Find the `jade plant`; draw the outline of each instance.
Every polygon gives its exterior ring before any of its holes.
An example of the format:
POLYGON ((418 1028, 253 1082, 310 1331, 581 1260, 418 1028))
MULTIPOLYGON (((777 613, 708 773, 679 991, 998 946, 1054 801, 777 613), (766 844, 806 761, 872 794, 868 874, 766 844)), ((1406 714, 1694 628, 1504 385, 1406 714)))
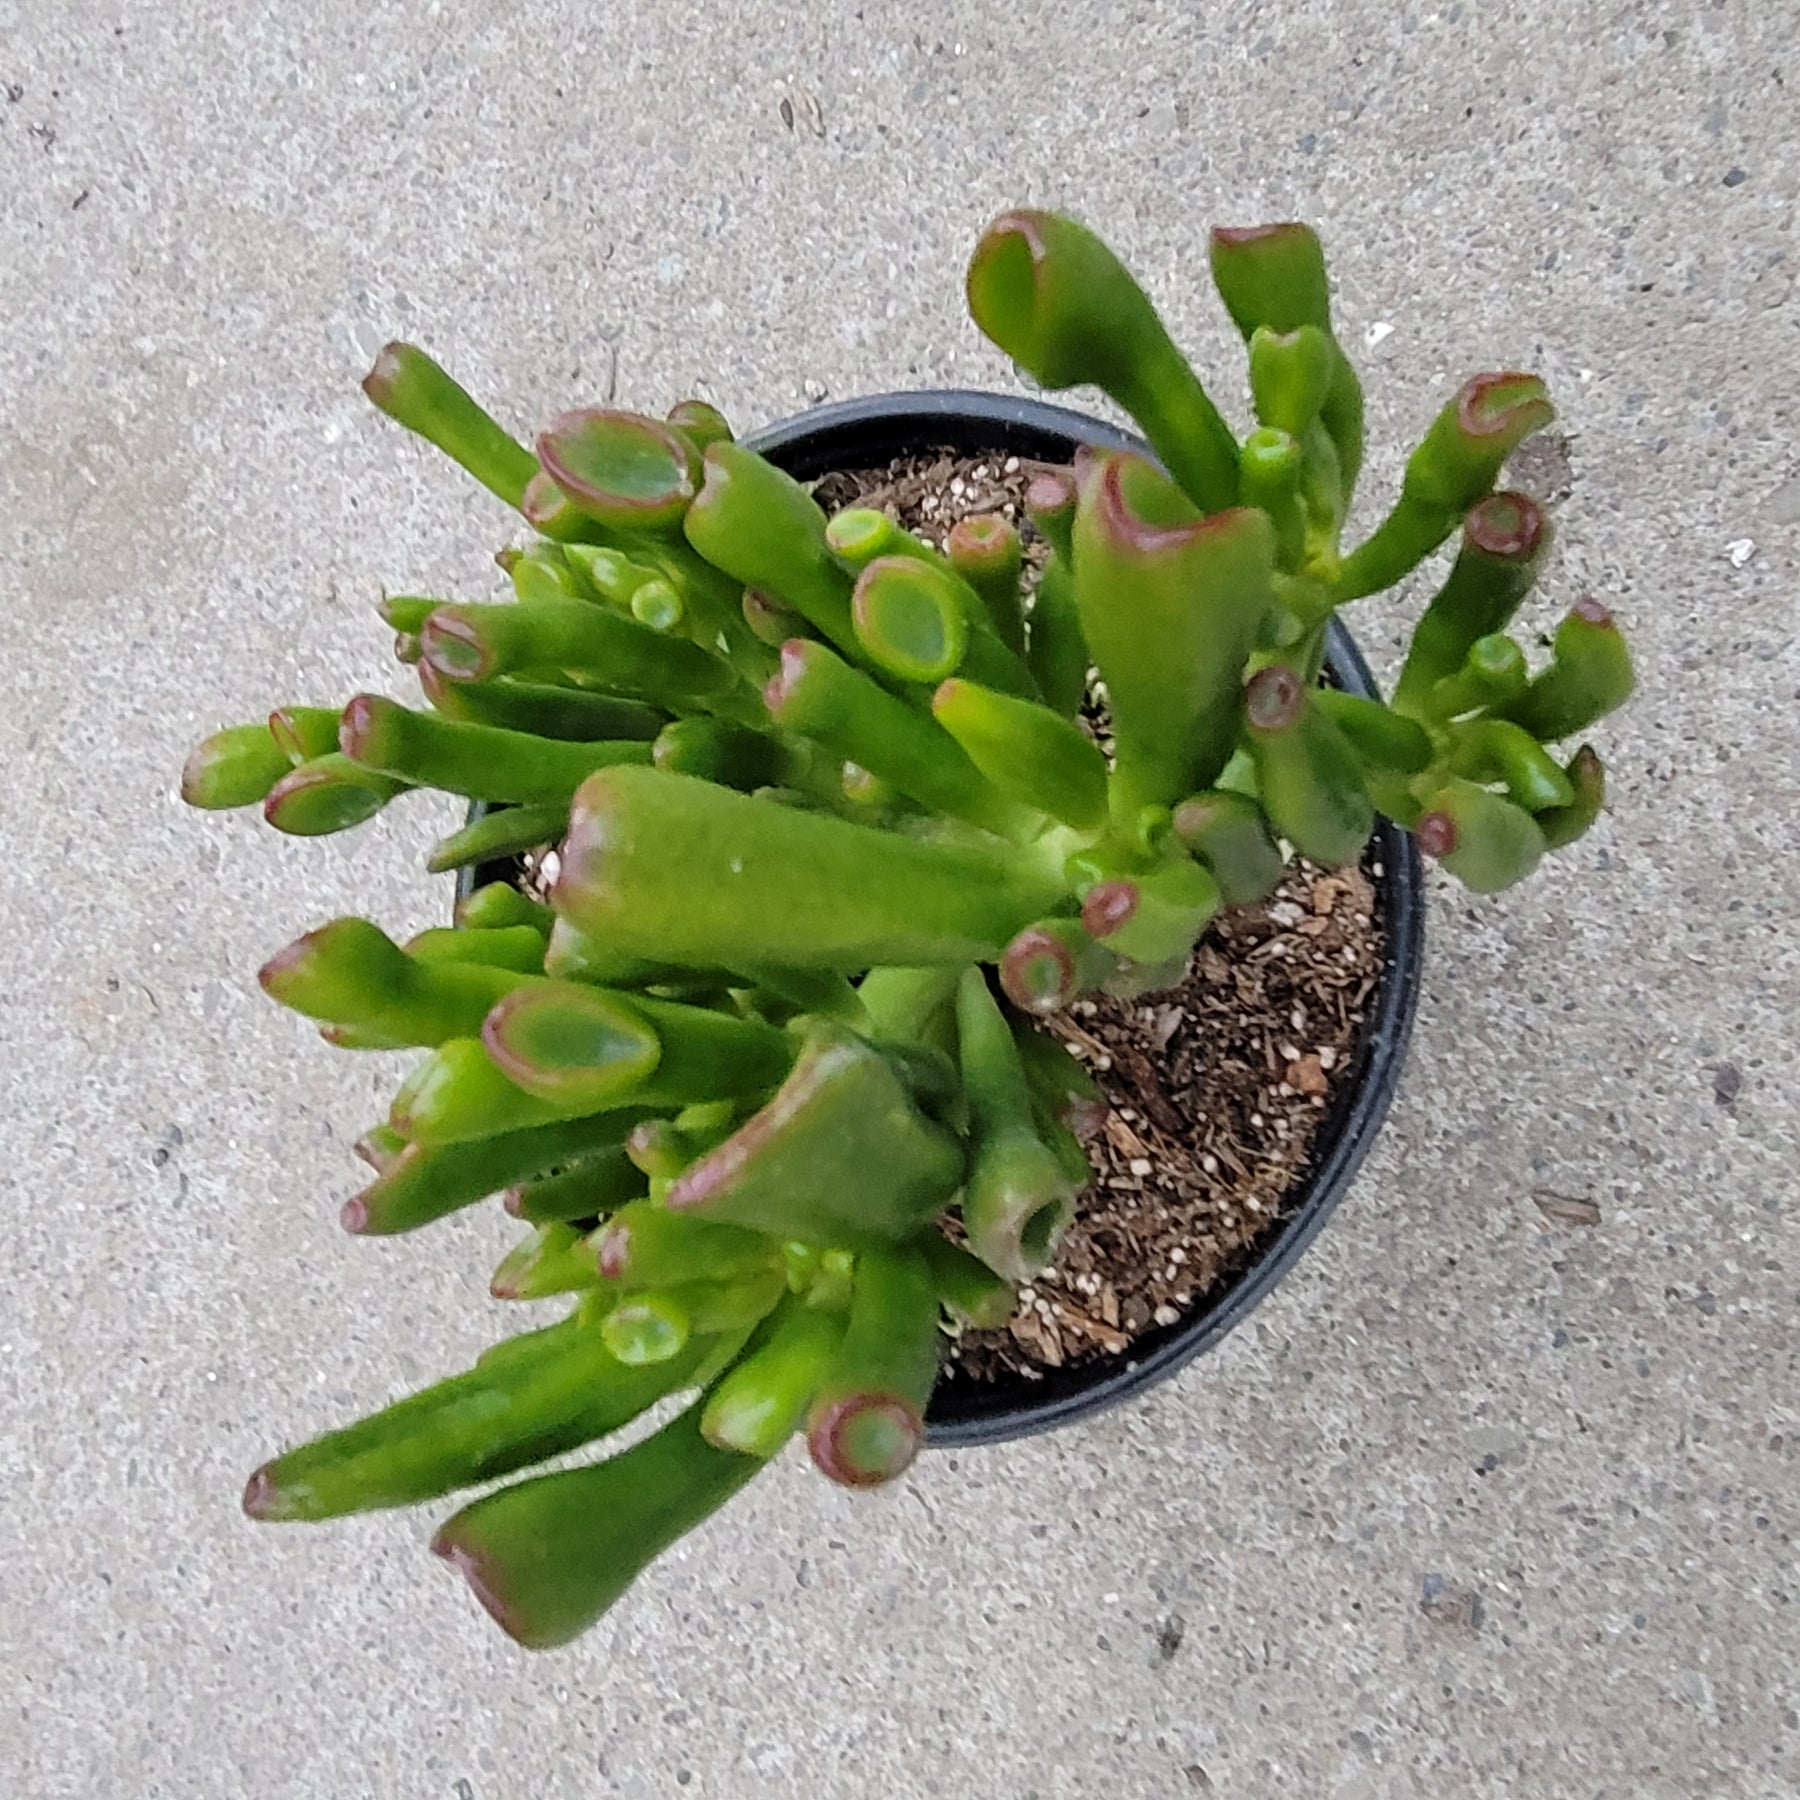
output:
POLYGON ((458 461, 531 528, 498 558, 517 596, 503 605, 391 596, 381 605, 423 704, 360 694, 344 706, 287 705, 196 747, 182 789, 200 807, 260 806, 276 829, 306 836, 352 828, 416 787, 486 802, 429 859, 438 872, 554 846, 553 880, 476 886, 447 925, 400 943, 360 918, 331 921, 272 957, 261 984, 342 1048, 425 1052, 357 1148, 373 1176, 341 1213, 353 1234, 406 1233, 497 1194, 525 1232, 492 1277, 496 1298, 562 1304, 565 1316, 494 1345, 472 1369, 274 1459, 251 1476, 243 1504, 257 1520, 305 1520, 435 1499, 578 1450, 660 1409, 658 1428, 604 1459, 527 1476, 474 1497, 433 1542, 522 1644, 559 1644, 594 1622, 652 1557, 745 1485, 797 1431, 826 1477, 855 1487, 892 1480, 917 1452, 946 1331, 1008 1319, 1017 1289, 1051 1260, 1090 1172, 1080 1139, 1102 1102, 1084 1068, 1035 1024, 1089 989, 1135 995, 1175 981, 1215 912, 1266 895, 1295 855, 1331 867, 1359 857, 1381 812, 1473 890, 1502 889, 1587 829, 1603 806, 1602 763, 1589 745, 1553 753, 1628 695, 1631 662, 1607 609, 1583 598, 1557 628, 1540 670, 1508 628, 1542 564, 1550 529, 1537 504, 1495 486, 1510 452, 1553 415, 1542 383, 1523 373, 1477 375, 1445 404, 1410 457, 1386 518, 1348 551, 1340 538, 1363 458, 1361 387, 1332 325, 1320 241, 1297 223, 1213 233, 1212 276, 1247 349, 1255 429, 1237 437, 1130 275, 1095 235, 1064 216, 1015 211, 980 238, 966 280, 974 322, 1043 387, 1097 386, 1137 419, 1152 454, 1093 449, 1030 484, 1022 519, 966 519, 938 548, 863 507, 833 516, 698 400, 656 419, 610 409, 568 411, 525 448, 416 347, 390 345, 363 385, 378 407, 458 461), (1454 539, 1387 705, 1322 683, 1324 634, 1337 609, 1399 582, 1454 539))

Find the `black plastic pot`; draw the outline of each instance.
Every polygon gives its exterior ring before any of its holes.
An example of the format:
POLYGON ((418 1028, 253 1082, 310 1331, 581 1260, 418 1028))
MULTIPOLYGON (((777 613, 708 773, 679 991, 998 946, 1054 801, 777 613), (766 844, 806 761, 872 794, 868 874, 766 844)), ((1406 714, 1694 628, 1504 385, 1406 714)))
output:
MULTIPOLYGON (((1176 1323, 1139 1337, 1129 1353, 1025 1381, 981 1383, 949 1376, 938 1384, 928 1412, 929 1444, 941 1448, 993 1443, 1041 1432, 1084 1418, 1141 1393, 1220 1342, 1293 1267, 1342 1198, 1382 1123, 1398 1083, 1417 1002, 1423 955, 1423 871, 1411 836, 1382 820, 1373 844, 1380 915, 1387 934, 1386 969, 1305 1170, 1284 1215, 1247 1264, 1176 1323)), ((897 456, 938 449, 1067 463, 1082 442, 1143 449, 1132 435, 1075 411, 1028 399, 961 390, 883 395, 821 407, 758 432, 745 441, 799 479, 812 479, 834 471, 882 466, 897 456)), ((1374 694, 1373 677, 1349 633, 1334 621, 1325 656, 1332 681, 1352 693, 1374 694)), ((503 864, 461 873, 457 892, 513 872, 503 864)))

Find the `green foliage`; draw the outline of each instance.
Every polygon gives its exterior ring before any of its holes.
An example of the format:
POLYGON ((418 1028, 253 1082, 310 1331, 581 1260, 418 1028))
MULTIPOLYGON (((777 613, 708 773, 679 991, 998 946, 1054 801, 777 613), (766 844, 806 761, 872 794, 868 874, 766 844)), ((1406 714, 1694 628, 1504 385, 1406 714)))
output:
POLYGON ((1536 677, 1507 627, 1541 569, 1548 527, 1528 497, 1493 490, 1505 456, 1552 415, 1541 382, 1517 373, 1476 376, 1435 415, 1386 519, 1347 554, 1340 539, 1363 454, 1361 386, 1334 332, 1319 239, 1299 224, 1215 233, 1212 274, 1247 350, 1256 429, 1240 444, 1123 264, 1076 221, 1018 211, 996 220, 973 254, 967 292, 976 323, 1046 386, 1096 385, 1134 413, 1157 457, 1097 449, 1033 483, 1024 521, 966 520, 940 551, 866 509, 828 519, 805 486, 740 444, 714 407, 685 400, 660 421, 604 408, 564 413, 527 448, 417 348, 390 345, 364 386, 378 405, 515 507, 535 535, 500 556, 517 598, 500 605, 405 595, 382 603, 423 704, 359 695, 340 710, 296 705, 208 737, 186 766, 183 795, 198 807, 262 806, 275 827, 305 836, 352 828, 418 787, 499 803, 432 853, 440 871, 554 842, 560 865, 547 897, 492 885, 403 946, 363 919, 334 920, 272 958, 263 985, 341 1046, 428 1052, 359 1147, 375 1174, 342 1214, 354 1233, 407 1232, 496 1193, 528 1230, 494 1275, 496 1297, 571 1307, 560 1322, 498 1344, 472 1370, 277 1458, 254 1475, 244 1504, 259 1519, 315 1518, 436 1497, 594 1442, 676 1392, 702 1397, 661 1432, 591 1468, 527 1479, 465 1506, 436 1542, 521 1643, 561 1643, 593 1621, 659 1550, 722 1503, 799 1430, 828 1477, 858 1487, 897 1476, 920 1443, 943 1330, 998 1322, 1053 1255, 1088 1172, 1074 1128, 1096 1124, 1098 1093, 1032 1021, 1098 986, 1131 995, 1179 971, 1217 908, 1266 895, 1295 852, 1332 865, 1356 859, 1383 812, 1478 892, 1506 886, 1594 823, 1605 775, 1589 745, 1561 763, 1544 746, 1583 731, 1631 692, 1630 656, 1606 608, 1578 602, 1536 677), (1333 609, 1403 578, 1458 532, 1456 555, 1424 608, 1392 707, 1317 686, 1333 609))

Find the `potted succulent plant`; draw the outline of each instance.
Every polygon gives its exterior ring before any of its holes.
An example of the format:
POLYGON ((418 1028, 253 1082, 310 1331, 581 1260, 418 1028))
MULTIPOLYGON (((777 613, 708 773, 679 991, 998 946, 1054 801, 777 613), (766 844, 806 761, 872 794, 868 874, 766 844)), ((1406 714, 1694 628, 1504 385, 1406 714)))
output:
POLYGON ((1535 676, 1508 626, 1534 580, 1548 534, 1532 501, 1494 488, 1508 454, 1552 413, 1535 377, 1477 376, 1435 418, 1383 523, 1348 553, 1339 538, 1362 458, 1361 388, 1333 333, 1319 240, 1298 224, 1214 233, 1214 280, 1248 347, 1256 429, 1239 442, 1120 263, 1071 219, 1020 211, 989 227, 968 271, 974 321, 1044 387, 1099 386, 1140 424, 1148 448, 1057 408, 950 395, 838 411, 741 444, 713 407, 688 401, 659 420, 604 409, 566 413, 525 449, 419 350, 391 345, 364 385, 374 400, 517 508, 535 536, 500 555, 517 597, 505 605, 390 596, 382 608, 427 705, 360 695, 343 708, 287 706, 196 747, 182 789, 197 806, 261 805, 271 824, 304 835, 347 829, 417 786, 480 802, 431 867, 468 870, 453 925, 398 944, 367 920, 334 920, 274 956, 261 983, 340 1046, 426 1052, 359 1149, 375 1175, 342 1211, 353 1233, 406 1232, 500 1192, 528 1234, 495 1274, 496 1296, 563 1300, 565 1317, 495 1345, 473 1369, 275 1459, 251 1476, 244 1507, 255 1519, 315 1519, 436 1498, 573 1452, 684 1396, 665 1424, 604 1460, 524 1477, 465 1504, 434 1540, 519 1642, 563 1643, 594 1621, 653 1557, 744 1485, 798 1431, 827 1477, 857 1487, 897 1476, 927 1437, 1032 1429, 1168 1370, 1228 1327, 1315 1230, 1378 1119, 1404 1037, 1417 950, 1416 845, 1478 892, 1506 887, 1598 816, 1604 782, 1593 750, 1551 754, 1630 693, 1630 659, 1605 608, 1579 600, 1535 676), (1044 1403, 933 1405, 947 1342, 1014 1318, 1021 1289, 1053 1268, 1090 1179, 1105 1100, 1084 1018, 1100 1003, 1144 1015, 1185 980, 1209 926, 1265 901, 1295 866, 1352 871, 1373 840, 1389 937, 1386 980, 1360 1018, 1323 1156, 1219 1296, 1200 1293, 1044 1403), (1019 479, 1015 498, 929 542, 877 504, 824 509, 805 481, 935 445, 977 452, 1019 479), (1345 603, 1393 585, 1460 532, 1453 560, 1420 619, 1391 704, 1378 700, 1335 615, 1345 603))

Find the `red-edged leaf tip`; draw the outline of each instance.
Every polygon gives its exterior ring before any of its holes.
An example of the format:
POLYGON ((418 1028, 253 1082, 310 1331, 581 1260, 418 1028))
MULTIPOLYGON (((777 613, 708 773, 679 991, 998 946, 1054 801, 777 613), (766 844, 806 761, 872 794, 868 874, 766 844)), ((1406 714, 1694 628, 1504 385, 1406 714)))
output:
POLYGON ((270 1471, 270 1465, 265 1465, 254 1472, 247 1481, 242 1498, 242 1510, 251 1519, 262 1521, 277 1519, 283 1515, 283 1496, 270 1471))
POLYGON ((422 658, 450 680, 481 680, 487 672, 489 655, 473 622, 439 610, 427 618, 419 634, 422 658))
POLYGON ((1283 665, 1273 665, 1257 672, 1245 686, 1245 705, 1247 720, 1254 729, 1277 732, 1292 724, 1299 714, 1305 698, 1305 685, 1295 671, 1283 665))
POLYGON ((1542 540, 1546 523, 1542 510, 1527 495, 1504 490, 1488 496, 1471 508, 1465 519, 1465 534, 1469 542, 1488 555, 1501 558, 1524 560, 1535 554, 1542 540))
POLYGON ((443 1530, 433 1537, 430 1547, 432 1553, 449 1563, 464 1579, 474 1596, 505 1633, 516 1642, 527 1643, 521 1624, 511 1613, 505 1602, 489 1581, 477 1554, 447 1536, 443 1530))
POLYGON ((405 361, 410 357, 418 354, 414 347, 402 341, 391 341, 379 351, 371 368, 362 380, 361 386, 366 395, 380 406, 386 400, 396 382, 403 378, 405 361))
POLYGON ((1448 856, 1456 850, 1458 842, 1458 831, 1454 820, 1447 812, 1433 811, 1422 815, 1414 829, 1415 838, 1424 852, 1436 858, 1448 856))
POLYGON ((1135 916, 1140 900, 1140 892, 1136 883, 1122 879, 1097 882, 1083 898, 1081 913, 1082 928, 1093 938, 1103 939, 1118 931, 1135 916))
POLYGON ((1526 372, 1509 371, 1484 373, 1471 378, 1456 395, 1458 424, 1472 437, 1520 433, 1550 420, 1555 415, 1541 379, 1526 372))
POLYGON ((923 1439, 923 1424, 915 1408, 892 1395, 851 1394, 833 1402, 820 1411, 808 1429, 808 1448, 817 1467, 834 1482, 851 1487, 871 1487, 895 1478, 912 1462, 923 1439))

